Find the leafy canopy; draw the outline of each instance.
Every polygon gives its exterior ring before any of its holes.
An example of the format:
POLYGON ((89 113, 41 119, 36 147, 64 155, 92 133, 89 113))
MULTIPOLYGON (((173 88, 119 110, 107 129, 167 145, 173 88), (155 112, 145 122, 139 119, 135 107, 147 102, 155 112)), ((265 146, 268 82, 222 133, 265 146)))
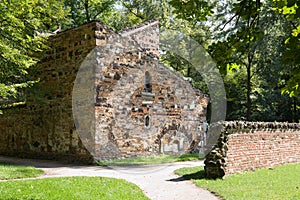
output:
POLYGON ((65 18, 67 11, 63 9, 63 2, 56 0, 4 0, 0 2, 0 82, 0 103, 4 101, 8 97, 16 97, 18 88, 26 87, 33 83, 27 79, 26 75, 29 68, 37 62, 37 58, 32 55, 35 55, 44 48, 43 44, 46 34, 40 35, 39 33, 55 30, 63 19, 65 18))
POLYGON ((300 56, 299 58, 300 52, 300 4, 299 0, 273 0, 274 8, 281 14, 285 16, 287 20, 293 28, 292 33, 291 31, 290 36, 285 40, 286 50, 283 55, 283 62, 284 64, 292 66, 291 75, 290 79, 287 81, 287 85, 283 88, 282 93, 284 94, 288 94, 292 97, 298 97, 300 94, 300 56))

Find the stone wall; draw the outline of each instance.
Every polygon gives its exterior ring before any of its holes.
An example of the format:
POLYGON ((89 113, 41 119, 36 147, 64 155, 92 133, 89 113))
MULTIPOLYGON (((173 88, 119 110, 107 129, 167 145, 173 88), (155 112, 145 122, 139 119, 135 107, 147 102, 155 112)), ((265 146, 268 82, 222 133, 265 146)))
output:
POLYGON ((216 124, 210 129, 213 131, 222 128, 221 134, 217 142, 211 151, 207 154, 205 162, 205 170, 208 177, 213 178, 222 177, 227 174, 256 170, 260 168, 270 168, 288 163, 300 163, 300 124, 294 123, 280 123, 272 122, 268 123, 262 122, 227 122, 220 124, 216 124))
POLYGON ((30 73, 34 79, 40 79, 40 82, 26 92, 26 105, 4 110, 4 115, 0 115, 0 131, 1 135, 0 140, 0 154, 34 158, 39 157, 53 159, 58 159, 71 161, 88 162, 92 161, 91 156, 82 143, 75 126, 72 113, 72 93, 74 81, 77 73, 82 62, 88 54, 96 45, 96 38, 101 38, 111 31, 99 22, 91 22, 74 29, 63 32, 49 38, 48 43, 49 49, 40 55, 41 60, 37 66, 30 73))
POLYGON ((159 41, 159 34, 158 36, 159 30, 159 21, 155 19, 150 21, 149 21, 139 25, 133 28, 127 28, 118 32, 121 36, 132 42, 136 42, 137 43, 139 47, 143 48, 145 50, 150 50, 156 54, 158 55, 159 41))
POLYGON ((96 127, 95 156, 99 159, 121 158, 142 155, 148 155, 162 153, 182 153, 186 152, 193 140, 197 139, 198 127, 206 118, 206 109, 208 102, 208 98, 198 90, 194 88, 178 74, 159 63, 158 44, 158 38, 159 30, 158 21, 151 21, 132 29, 120 32, 119 35, 114 35, 108 38, 105 46, 100 49, 99 55, 105 55, 99 58, 99 64, 96 68, 97 73, 96 78, 96 86, 97 90, 96 99, 96 127), (145 124, 148 119, 149 125, 145 124))

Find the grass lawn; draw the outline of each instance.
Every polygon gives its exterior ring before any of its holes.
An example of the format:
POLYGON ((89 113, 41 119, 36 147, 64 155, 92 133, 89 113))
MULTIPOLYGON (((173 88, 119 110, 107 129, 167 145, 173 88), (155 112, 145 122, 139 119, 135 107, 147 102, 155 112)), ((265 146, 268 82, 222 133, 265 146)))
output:
POLYGON ((175 173, 187 179, 191 180, 198 186, 202 188, 206 188, 222 198, 228 200, 234 199, 237 200, 261 200, 269 199, 276 200, 286 199, 293 200, 300 199, 300 164, 287 164, 289 165, 280 166, 273 169, 260 169, 254 172, 248 172, 241 174, 236 174, 225 176, 225 179, 209 180, 204 178, 204 167, 183 168, 176 170, 175 173))
POLYGON ((14 165, 0 164, 0 180, 14 179, 19 178, 25 178, 36 177, 44 173, 43 172, 43 171, 39 169, 37 169, 33 167, 15 166, 14 165))
POLYGON ((200 157, 199 158, 199 154, 190 154, 176 155, 172 155, 162 154, 157 156, 139 157, 128 158, 122 159, 118 159, 103 161, 98 161, 98 165, 104 166, 115 165, 142 165, 159 164, 177 162, 186 161, 190 161, 202 159, 204 158, 204 155, 200 155, 200 157))
POLYGON ((104 200, 117 200, 115 199, 124 200, 144 200, 148 199, 137 186, 128 182, 124 180, 116 179, 112 178, 94 177, 65 177, 63 178, 53 178, 30 180, 0 182, 0 199, 13 199, 15 200, 20 199, 24 200, 35 199, 43 200, 72 199, 86 199, 93 200, 91 199, 104 200))

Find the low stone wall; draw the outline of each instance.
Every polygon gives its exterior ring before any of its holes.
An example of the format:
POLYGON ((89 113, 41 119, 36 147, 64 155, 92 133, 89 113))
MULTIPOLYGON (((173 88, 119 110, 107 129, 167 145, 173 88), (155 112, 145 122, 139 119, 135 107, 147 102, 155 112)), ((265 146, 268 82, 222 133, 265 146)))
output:
POLYGON ((300 163, 300 124, 296 123, 258 122, 246 122, 234 121, 232 122, 227 122, 216 124, 211 127, 210 132, 213 136, 216 131, 221 129, 221 134, 219 134, 219 138, 216 143, 206 157, 205 162, 205 171, 208 178, 220 178, 228 174, 255 170, 261 168, 270 168, 288 163, 300 163))

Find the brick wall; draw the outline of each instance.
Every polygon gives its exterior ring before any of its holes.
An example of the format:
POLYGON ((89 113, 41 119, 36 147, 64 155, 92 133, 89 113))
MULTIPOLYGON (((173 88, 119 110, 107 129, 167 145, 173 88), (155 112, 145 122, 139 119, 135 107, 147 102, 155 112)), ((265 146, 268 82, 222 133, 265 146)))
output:
POLYGON ((270 168, 288 163, 300 163, 300 124, 286 123, 242 122, 225 122, 214 126, 222 126, 222 131, 218 140, 211 151, 207 154, 205 162, 205 169, 208 177, 216 178, 224 176, 225 174, 229 174, 253 170, 261 168, 270 168))

